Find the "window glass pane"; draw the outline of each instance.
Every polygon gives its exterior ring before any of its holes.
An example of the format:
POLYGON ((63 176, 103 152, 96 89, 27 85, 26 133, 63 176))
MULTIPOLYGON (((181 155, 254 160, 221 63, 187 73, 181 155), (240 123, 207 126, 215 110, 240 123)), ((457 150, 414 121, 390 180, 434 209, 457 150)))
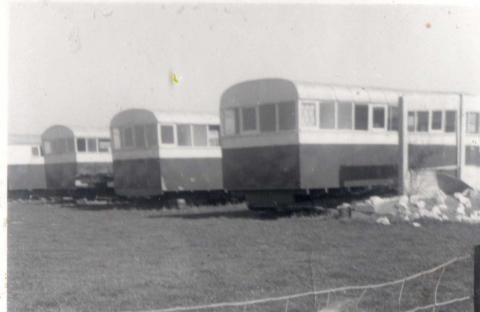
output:
POLYGON ((408 125, 408 131, 412 132, 415 131, 415 123, 416 119, 415 116, 415 112, 408 112, 408 121, 407 119, 408 125))
POLYGON ((124 140, 123 138, 124 146, 126 147, 130 147, 134 146, 133 139, 133 128, 125 128, 124 131, 124 140))
POLYGON ((442 111, 432 111, 432 130, 441 130, 442 128, 442 111))
POLYGON ((113 142, 115 150, 116 149, 120 149, 121 147, 120 130, 118 128, 114 128, 112 131, 113 142))
POLYGON ((398 107, 393 106, 389 106, 388 109, 388 130, 395 131, 397 131, 399 127, 399 112, 398 107))
POLYGON ((194 145, 197 146, 207 146, 207 129, 206 125, 194 125, 193 127, 194 145))
POLYGON ((87 148, 88 152, 97 152, 97 139, 95 138, 88 138, 87 141, 87 148))
POLYGON ((264 104, 260 106, 259 107, 260 129, 263 132, 275 132, 276 130, 276 119, 275 104, 264 104))
POLYGON ((341 103, 337 103, 338 113, 338 117, 337 115, 338 121, 338 128, 341 129, 352 129, 352 103, 345 103, 339 102, 341 103))
POLYGON ((223 112, 224 126, 224 130, 226 135, 230 135, 237 134, 239 131, 239 116, 238 109, 234 108, 235 109, 227 109, 223 112))
POLYGON ((109 152, 110 148, 110 139, 106 138, 100 138, 98 141, 99 146, 98 147, 99 152, 105 153, 103 152, 109 152))
POLYGON ((208 128, 209 146, 219 146, 219 135, 220 127, 217 125, 209 125, 208 128))
POLYGON ((331 129, 335 127, 335 104, 334 102, 331 102, 327 103, 321 103, 319 104, 320 110, 320 128, 325 129, 331 129))
POLYGON ((373 107, 372 113, 373 117, 373 128, 382 129, 386 128, 385 127, 385 108, 383 107, 373 107))
POLYGON ((154 147, 158 146, 157 131, 157 125, 155 124, 150 124, 145 126, 146 138, 147 143, 147 147, 154 147))
POLYGON ((304 127, 316 127, 317 125, 317 116, 316 103, 312 102, 302 102, 300 108, 300 113, 301 125, 304 127))
POLYGON ((80 152, 86 152, 86 140, 83 138, 77 138, 77 151, 80 152))
POLYGON ((455 132, 456 130, 456 111, 449 110, 451 111, 446 111, 445 120, 445 131, 448 132, 455 132))
POLYGON ((466 116, 466 129, 467 133, 475 133, 479 132, 479 113, 469 112, 468 112, 466 116))
POLYGON ((173 126, 169 125, 162 125, 161 128, 161 142, 164 144, 174 144, 174 130, 173 126))
POLYGON ((51 141, 50 143, 50 141, 46 141, 44 142, 44 146, 45 154, 47 154, 48 155, 52 153, 51 141))
POLYGON ((417 114, 417 131, 420 132, 426 132, 428 131, 429 119, 429 112, 427 111, 418 111, 417 114))
POLYGON ((292 130, 296 128, 296 112, 295 103, 291 102, 283 102, 277 104, 278 109, 279 121, 279 130, 292 130))
POLYGON ((256 108, 254 107, 250 107, 246 108, 242 108, 242 127, 243 131, 253 131, 257 130, 257 126, 256 124, 257 120, 256 115, 256 108))
POLYGON ((355 116, 354 114, 355 122, 355 129, 358 130, 368 130, 368 105, 364 104, 355 104, 355 116))
POLYGON ((181 146, 191 146, 192 144, 192 140, 191 136, 190 125, 177 125, 177 131, 178 145, 181 146))
POLYGON ((66 152, 66 140, 64 139, 57 139, 53 142, 55 143, 54 148, 54 153, 58 154, 62 154, 66 152))
POLYGON ((142 125, 137 125, 134 127, 135 137, 135 143, 136 147, 140 148, 144 148, 146 147, 145 142, 145 133, 144 126, 142 125))
POLYGON ((40 155, 39 150, 39 148, 35 146, 31 148, 32 157, 33 156, 38 157, 40 155))

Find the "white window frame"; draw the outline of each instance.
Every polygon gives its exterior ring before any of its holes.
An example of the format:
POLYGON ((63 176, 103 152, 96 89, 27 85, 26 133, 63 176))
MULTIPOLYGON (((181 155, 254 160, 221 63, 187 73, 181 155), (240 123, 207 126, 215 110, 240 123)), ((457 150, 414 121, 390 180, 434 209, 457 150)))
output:
POLYGON ((209 146, 209 143, 208 138, 209 140, 208 124, 200 123, 196 123, 194 124, 190 124, 191 139, 192 143, 191 147, 198 148, 204 148, 209 146), (206 128, 206 145, 197 145, 195 144, 194 129, 195 126, 205 126, 206 128))
POLYGON ((337 130, 338 120, 337 101, 335 100, 318 100, 317 106, 318 110, 317 117, 318 120, 317 125, 318 130, 323 131, 328 131, 337 130), (334 108, 333 113, 334 111, 334 127, 332 128, 322 128, 321 125, 321 104, 328 104, 332 103, 333 101, 334 108))
POLYGON ((426 134, 431 132, 430 126, 431 124, 431 111, 426 109, 415 110, 415 132, 421 134, 426 134), (418 131, 418 127, 417 129, 418 123, 418 113, 420 112, 427 112, 428 119, 427 130, 428 131, 418 131))
POLYGON ((417 115, 416 111, 407 111, 407 117, 406 124, 407 122, 406 129, 407 127, 407 132, 413 132, 411 133, 417 132, 417 115), (413 130, 409 130, 408 117, 409 119, 409 113, 413 113, 413 130))
POLYGON ((177 146, 177 125, 174 123, 160 123, 158 127, 158 136, 159 146, 177 146), (162 140, 162 130, 162 126, 169 126, 173 127, 173 143, 164 143, 162 140))
POLYGON ((387 109, 387 105, 385 104, 374 104, 368 103, 369 109, 369 124, 368 126, 369 130, 374 131, 387 131, 387 120, 388 122, 387 113, 388 115, 387 109), (375 108, 382 108, 384 112, 384 124, 383 128, 379 127, 374 127, 374 112, 373 114, 375 108))
POLYGON ((88 151, 87 142, 87 138, 85 137, 74 137, 75 142, 74 146, 75 144, 75 153, 87 153, 88 151), (79 139, 83 139, 85 142, 85 149, 84 151, 80 151, 78 148, 78 141, 79 139))
MULTIPOLYGON (((319 102, 318 100, 308 99, 301 99, 303 100, 299 100, 298 111, 301 112, 302 106, 304 104, 314 104, 315 106, 315 117, 314 115, 315 121, 315 125, 313 126, 305 126, 302 122, 302 118, 301 113, 298 114, 298 118, 297 119, 298 125, 300 125, 300 129, 316 129, 314 130, 320 129, 319 127, 320 117, 319 102)), ((279 129, 279 122, 277 117, 277 129, 279 129)), ((277 112, 277 116, 278 114, 278 106, 276 110, 277 112)), ((282 130, 285 131, 289 131, 287 130, 282 130)))
POLYGON ((157 146, 158 144, 158 123, 152 123, 150 124, 144 124, 144 132, 145 148, 148 149, 152 148, 153 147, 157 147, 154 145, 150 145, 148 141, 147 131, 147 127, 150 126, 152 126, 157 127, 155 132, 157 136, 157 146))
POLYGON ((247 134, 245 135, 257 134, 260 132, 259 125, 259 109, 258 105, 254 105, 256 106, 248 106, 240 107, 239 111, 240 117, 240 134, 247 134), (256 129, 254 130, 244 130, 243 125, 243 109, 247 109, 249 108, 254 108, 255 112, 256 120, 256 129))
POLYGON ((431 109, 433 110, 429 111, 429 132, 434 133, 440 133, 444 132, 445 126, 445 114, 443 110, 439 109, 431 109), (441 113, 441 128, 439 129, 433 129, 433 115, 434 111, 440 111, 441 113))
POLYGON ((97 152, 100 153, 107 153, 111 152, 112 148, 112 140, 111 138, 103 137, 98 137, 97 140, 97 152), (110 145, 107 151, 100 151, 100 140, 106 140, 104 139, 109 139, 110 145))

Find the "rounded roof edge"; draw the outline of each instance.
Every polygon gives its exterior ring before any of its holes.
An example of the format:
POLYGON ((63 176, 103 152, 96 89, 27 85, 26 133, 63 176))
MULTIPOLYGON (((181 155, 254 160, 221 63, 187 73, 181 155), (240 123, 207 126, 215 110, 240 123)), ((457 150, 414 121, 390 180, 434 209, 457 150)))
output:
POLYGON ((219 124, 219 119, 218 115, 201 112, 192 112, 151 110, 145 109, 127 109, 116 114, 111 120, 110 127, 115 127, 123 125, 158 123, 156 122, 165 123, 184 123, 193 124, 198 123, 203 124, 207 123, 210 124, 219 124))
POLYGON ((49 127, 45 129, 41 136, 43 138, 47 137, 54 138, 60 138, 72 136, 78 137, 79 136, 84 136, 109 137, 109 133, 108 129, 83 127, 79 126, 69 126, 60 124, 56 124, 49 127))

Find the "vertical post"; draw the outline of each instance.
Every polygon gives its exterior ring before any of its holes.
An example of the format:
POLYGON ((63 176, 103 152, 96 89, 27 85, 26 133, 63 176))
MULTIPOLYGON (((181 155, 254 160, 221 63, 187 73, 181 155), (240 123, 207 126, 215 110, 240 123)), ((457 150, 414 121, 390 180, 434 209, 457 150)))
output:
POLYGON ((398 191, 400 195, 406 194, 407 190, 408 164, 409 163, 408 156, 408 113, 407 106, 404 100, 404 96, 400 96, 398 101, 399 113, 399 127, 398 131, 399 135, 399 147, 398 170, 398 191))
POLYGON ((465 148, 464 144, 465 130, 465 122, 464 103, 464 99, 463 94, 460 94, 459 99, 459 106, 457 120, 457 159, 457 175, 459 179, 463 179, 463 174, 465 162, 465 148))
POLYGON ((480 312, 480 245, 478 245, 474 247, 474 300, 474 312, 480 312))

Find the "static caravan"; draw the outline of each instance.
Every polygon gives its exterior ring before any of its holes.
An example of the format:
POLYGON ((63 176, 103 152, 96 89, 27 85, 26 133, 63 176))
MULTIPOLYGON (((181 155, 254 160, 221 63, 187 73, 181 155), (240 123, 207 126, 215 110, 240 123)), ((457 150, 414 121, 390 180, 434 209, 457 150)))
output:
POLYGON ((119 195, 129 197, 153 197, 164 198, 169 196, 211 194, 219 191, 223 192, 222 177, 221 152, 219 145, 219 118, 213 115, 189 113, 155 112, 143 109, 131 109, 116 113, 111 122, 111 136, 113 144, 113 160, 115 192, 119 195))
POLYGON ((28 196, 43 191, 46 187, 46 183, 43 152, 41 148, 41 140, 40 136, 28 135, 9 135, 7 155, 8 169, 7 183, 9 196, 28 196))
POLYGON ((46 129, 42 135, 42 144, 45 156, 45 162, 46 182, 48 190, 59 191, 85 189, 108 189, 112 173, 112 159, 109 134, 107 129, 103 130, 85 129, 77 127, 69 127, 61 125, 56 125, 46 129))
POLYGON ((226 90, 221 97, 223 170, 225 189, 244 193, 251 208, 290 206, 303 201, 310 203, 327 191, 357 187, 395 187, 397 180, 398 157, 399 97, 403 98, 409 110, 408 117, 409 133, 408 137, 410 166, 414 168, 434 168, 446 170, 456 166, 457 114, 461 96, 452 94, 418 94, 373 88, 347 87, 308 83, 302 83, 281 79, 262 79, 239 83, 226 90))

